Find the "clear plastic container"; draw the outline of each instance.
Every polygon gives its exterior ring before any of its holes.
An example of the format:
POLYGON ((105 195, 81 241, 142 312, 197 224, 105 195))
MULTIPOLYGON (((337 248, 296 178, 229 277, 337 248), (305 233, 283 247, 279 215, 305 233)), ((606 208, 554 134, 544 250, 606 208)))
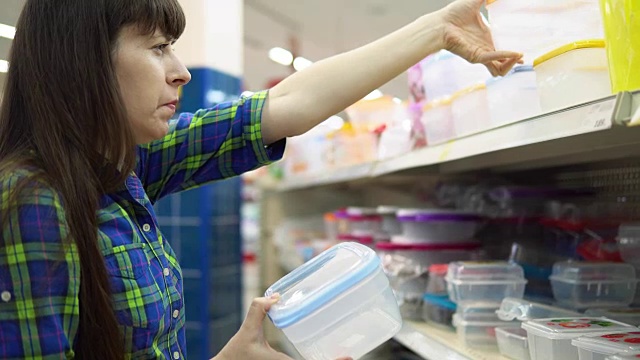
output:
POLYGON ((441 295, 425 294, 423 298, 423 320, 435 323, 436 324, 448 327, 452 327, 452 317, 456 310, 456 304, 449 300, 448 295, 441 295))
POLYGON ((585 336, 594 336, 631 331, 635 328, 628 325, 604 318, 575 317, 577 318, 559 318, 541 319, 529 321, 522 324, 522 328, 527 331, 529 343, 530 356, 532 360, 578 360, 578 349, 570 343, 572 340, 585 336))
POLYGON ((482 83, 461 90, 453 95, 452 108, 453 121, 456 137, 461 137, 477 133, 491 128, 490 114, 487 96, 487 90, 486 85, 482 83))
POLYGON ((493 305, 497 308, 505 297, 513 297, 520 298, 523 296, 525 287, 527 281, 524 277, 522 268, 518 265, 505 262, 454 262, 449 264, 448 271, 446 278, 448 292, 451 300, 459 304, 474 304, 493 305))
POLYGON ((637 281, 634 267, 628 264, 619 263, 591 262, 569 262, 557 262, 553 268, 553 274, 550 278, 555 299, 559 303, 570 308, 583 309, 594 307, 606 307, 627 306, 631 304, 634 298, 637 281))
POLYGON ((455 328, 459 338, 467 347, 488 347, 497 345, 496 332, 496 328, 501 327, 509 327, 520 328, 520 322, 504 322, 499 320, 495 314, 491 318, 481 313, 476 314, 472 313, 464 316, 460 313, 453 314, 452 322, 455 328))
POLYGON ((640 326, 640 308, 607 308, 603 309, 589 309, 585 311, 585 315, 592 316, 604 317, 618 321, 635 326, 640 326))
POLYGON ((604 360, 608 356, 614 355, 623 352, 636 351, 640 351, 640 330, 633 332, 629 332, 603 335, 592 337, 582 337, 572 340, 572 344, 578 348, 579 360, 604 360))
POLYGON ((399 208, 391 206, 379 206, 377 209, 377 214, 382 217, 382 231, 390 237, 391 236, 397 235, 401 234, 402 230, 401 226, 397 218, 397 212, 399 208))
POLYGON ((490 118, 493 127, 500 126, 536 116, 542 113, 539 96, 537 90, 536 75, 532 66, 523 66, 516 67, 508 74, 504 77, 500 78, 495 78, 487 81, 487 98, 489 106, 490 118))
POLYGON ((606 97, 612 94, 604 40, 592 40, 573 43, 564 46, 535 59, 534 66, 536 74, 537 86, 540 97, 542 112, 549 112, 559 110, 606 97))
POLYGON ((446 97, 428 103, 423 107, 421 120, 425 129, 425 132, 428 145, 436 145, 454 139, 456 136, 453 121, 452 106, 452 101, 451 97, 446 97))
POLYGON ((496 327, 496 333, 499 350, 502 355, 513 360, 529 360, 530 358, 527 335, 526 331, 521 328, 507 327, 496 327))
POLYGON ((635 360, 640 359, 640 352, 626 352, 624 353, 618 354, 606 357, 606 360, 635 360))
POLYGON ((484 65, 478 64, 472 64, 462 58, 444 50, 430 56, 422 62, 423 72, 423 80, 427 102, 449 96, 466 87, 479 83, 483 83, 492 76, 484 65))
POLYGON ((403 229, 401 237, 392 238, 391 241, 405 241, 413 243, 419 242, 424 243, 446 243, 467 242, 473 238, 480 225, 481 217, 474 213, 452 210, 428 209, 402 209, 398 211, 398 218, 403 229))
POLYGON ((576 312, 556 307, 519 298, 505 298, 496 312, 499 318, 504 321, 510 321, 516 319, 522 321, 526 321, 545 318, 560 317, 577 317, 582 315, 576 312))
POLYGON ((588 38, 601 38, 605 35, 600 14, 598 0, 539 0, 535 1, 519 0, 487 0, 487 7, 493 38, 497 49, 504 50, 509 49, 523 53, 525 63, 531 63, 535 58, 564 44, 588 38))
POLYGON ((342 243, 325 251, 285 276, 266 290, 265 297, 278 292, 281 296, 280 301, 272 306, 268 314, 274 325, 280 329, 305 359, 331 360, 346 356, 357 358, 362 356, 395 335, 401 329, 402 321, 398 305, 388 280, 374 251, 365 246, 355 243, 342 243))
POLYGON ((448 270, 448 264, 432 264, 428 269, 428 280, 426 292, 427 294, 438 295, 447 295, 448 299, 447 286, 445 278, 448 270))
POLYGON ((356 236, 374 236, 380 234, 382 231, 382 218, 377 213, 376 208, 366 208, 350 207, 346 210, 350 224, 351 232, 350 234, 356 236))
POLYGON ((621 256, 625 262, 633 264, 637 267, 640 266, 640 224, 625 224, 621 225, 618 232, 617 241, 621 256))

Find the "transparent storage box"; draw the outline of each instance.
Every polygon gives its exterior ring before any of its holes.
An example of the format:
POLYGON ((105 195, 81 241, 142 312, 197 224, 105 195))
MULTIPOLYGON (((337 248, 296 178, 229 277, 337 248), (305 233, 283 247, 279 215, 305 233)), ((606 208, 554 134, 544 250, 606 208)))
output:
POLYGON ((572 344, 578 348, 579 360, 605 360, 607 356, 615 355, 624 352, 640 351, 640 331, 602 335, 593 337, 582 337, 572 340, 572 344))
POLYGON ((640 359, 640 352, 626 352, 624 353, 623 353, 606 357, 606 360, 635 360, 640 359))
POLYGON ((494 347, 497 345, 496 332, 496 327, 510 327, 519 328, 521 323, 517 321, 511 322, 506 322, 499 320, 495 314, 487 313, 478 313, 470 312, 466 314, 462 313, 457 313, 453 315, 452 322, 456 330, 459 340, 468 347, 494 347))
POLYGON ((621 225, 618 232, 617 241, 621 256, 626 263, 634 264, 636 267, 640 267, 640 224, 627 224, 621 225))
POLYGON ((392 236, 401 234, 402 229, 399 222, 397 218, 397 211, 400 210, 396 207, 390 206, 380 206, 376 209, 378 214, 382 219, 382 231, 390 237, 392 236))
POLYGON ((456 312, 456 304, 450 301, 447 295, 443 295, 425 294, 423 298, 423 320, 447 327, 451 327, 453 314, 456 312))
POLYGON ((500 126, 540 115, 542 111, 540 106, 540 102, 536 82, 536 75, 532 65, 516 66, 511 72, 504 77, 491 79, 487 81, 487 97, 489 108, 491 124, 494 127, 500 126))
POLYGON ((494 308, 497 308, 505 297, 513 297, 520 298, 523 296, 525 287, 527 281, 524 277, 523 270, 519 265, 506 262, 494 261, 496 262, 454 262, 449 264, 448 270, 446 278, 448 292, 451 300, 459 304, 474 304, 495 305, 494 308))
POLYGON ((444 243, 467 242, 473 238, 480 225, 481 217, 474 213, 453 210, 431 209, 401 209, 398 213, 398 218, 403 229, 401 237, 393 237, 392 241, 436 243, 440 244, 444 243))
POLYGON ((503 356, 513 360, 529 360, 530 356, 528 346, 527 332, 522 328, 510 327, 498 327, 496 330, 496 334, 499 351, 503 356))
POLYGON ((604 309, 588 309, 585 313, 585 315, 592 316, 604 317, 618 321, 635 326, 640 326, 640 308, 608 308, 604 309))
POLYGON ((531 360, 579 360, 578 349, 570 343, 572 340, 585 336, 596 336, 633 331, 634 327, 605 318, 589 317, 577 317, 573 318, 560 318, 540 319, 528 321, 522 324, 522 328, 527 331, 531 360))
POLYGON ((272 306, 268 314, 275 326, 280 329, 305 359, 322 360, 331 360, 341 357, 359 358, 394 336, 401 329, 402 321, 398 305, 388 280, 382 269, 379 257, 368 247, 355 243, 341 243, 325 251, 285 276, 266 290, 265 297, 278 292, 281 296, 279 302, 272 306))
POLYGON ((456 93, 452 97, 452 110, 454 130, 457 137, 465 136, 477 133, 488 129, 492 126, 490 118, 490 114, 487 96, 487 92, 486 83, 481 83, 464 89, 456 93))
POLYGON ((628 264, 599 262, 575 262, 570 261, 556 263, 553 268, 553 274, 550 278, 555 299, 560 304, 571 308, 582 309, 593 307, 606 307, 627 306, 631 304, 634 298, 637 281, 634 267, 628 264))
POLYGON ((421 121, 425 129, 425 133, 428 145, 436 145, 454 139, 456 135, 453 123, 452 105, 452 101, 451 97, 447 97, 431 101, 423 106, 421 121))
POLYGON ((577 317, 582 315, 580 313, 557 307, 531 301, 519 298, 505 298, 496 312, 499 318, 504 321, 518 320, 523 321, 556 317, 577 317))

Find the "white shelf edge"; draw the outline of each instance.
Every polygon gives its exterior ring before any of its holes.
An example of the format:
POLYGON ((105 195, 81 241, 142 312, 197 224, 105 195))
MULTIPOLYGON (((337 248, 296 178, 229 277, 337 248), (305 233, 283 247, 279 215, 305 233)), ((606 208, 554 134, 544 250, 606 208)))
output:
POLYGON ((623 98, 635 107, 640 103, 640 91, 632 93, 622 93, 617 96, 611 96, 573 107, 542 115, 450 141, 446 143, 416 150, 394 158, 342 168, 322 174, 290 177, 278 186, 279 191, 287 191, 311 187, 345 182, 376 177, 414 168, 430 166, 504 150, 556 140, 584 134, 609 130, 618 122, 615 118, 619 110, 617 105, 623 98))

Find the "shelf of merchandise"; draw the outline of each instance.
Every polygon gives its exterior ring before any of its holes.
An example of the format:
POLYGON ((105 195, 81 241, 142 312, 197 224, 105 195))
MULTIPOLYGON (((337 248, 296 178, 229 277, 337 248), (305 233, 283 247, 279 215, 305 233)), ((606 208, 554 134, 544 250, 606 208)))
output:
POLYGON ((585 158, 590 161, 624 157, 626 153, 633 154, 640 142, 640 129, 632 126, 637 124, 631 119, 640 107, 640 90, 632 93, 626 92, 573 107, 535 117, 454 140, 438 145, 419 149, 395 158, 329 171, 323 174, 291 177, 280 184, 278 190, 287 191, 373 178, 386 175, 432 168, 440 173, 447 173, 500 167, 511 168, 561 165, 578 162, 585 158))
POLYGON ((465 346, 458 339, 457 335, 453 329, 448 329, 421 322, 405 321, 403 327, 394 339, 426 360, 509 360, 501 356, 496 347, 490 347, 483 349, 472 349, 465 346))

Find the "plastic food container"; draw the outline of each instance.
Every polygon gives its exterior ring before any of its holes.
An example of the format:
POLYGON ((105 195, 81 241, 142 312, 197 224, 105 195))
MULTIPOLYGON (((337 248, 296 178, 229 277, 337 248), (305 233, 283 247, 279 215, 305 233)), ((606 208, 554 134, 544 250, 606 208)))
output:
POLYGON ((398 213, 398 218, 403 229, 401 237, 392 238, 391 241, 423 242, 428 243, 444 243, 467 242, 473 238, 480 225, 481 217, 474 213, 451 210, 427 209, 418 210, 414 209, 401 209, 398 213))
POLYGON ((489 109, 486 84, 482 83, 471 86, 459 91, 453 95, 452 108, 453 122, 456 136, 459 137, 465 136, 480 132, 491 128, 490 114, 489 109))
POLYGON ((525 287, 527 281, 524 277, 522 268, 518 265, 505 262, 454 262, 449 264, 448 271, 446 278, 448 292, 451 300, 459 305, 464 304, 470 304, 495 305, 494 309, 497 308, 505 297, 513 297, 520 298, 523 296, 525 287))
POLYGON ((555 299, 559 303, 570 308, 583 309, 593 307, 606 307, 627 306, 631 304, 634 298, 637 282, 634 267, 628 264, 619 263, 559 262, 554 265, 553 274, 550 278, 555 299))
POLYGON ((610 309, 590 309, 585 312, 585 315, 592 316, 604 317, 628 324, 635 326, 640 326, 640 308, 614 308, 610 309))
POLYGON ((436 324, 451 327, 453 315, 456 310, 456 304, 449 300, 448 295, 441 295, 425 294, 423 298, 423 320, 435 323, 436 324))
POLYGON ((425 129, 425 132, 428 145, 436 145, 454 139, 456 136, 453 122, 452 103, 451 97, 445 97, 440 99, 429 102, 423 107, 421 120, 425 129))
POLYGON ((400 223, 397 219, 397 211, 400 210, 396 207, 388 206, 379 206, 377 209, 377 213, 382 219, 382 231, 389 236, 400 235, 402 230, 400 223))
POLYGON ((536 76, 532 65, 516 66, 509 74, 501 78, 493 78, 487 82, 487 97, 492 127, 500 126, 536 116, 542 113, 539 96, 537 89, 536 76))
POLYGON ((497 48, 501 50, 511 49, 523 53, 525 63, 530 63, 535 58, 564 44, 588 38, 603 38, 602 18, 599 9, 598 0, 540 0, 536 1, 516 0, 487 0, 487 7, 493 38, 497 48))
POLYGON ((640 351, 640 331, 623 333, 602 335, 594 337, 582 337, 572 340, 572 344, 578 348, 579 358, 581 360, 604 360, 608 356, 628 351, 640 351))
POLYGON ((274 325, 282 330, 285 335, 305 359, 331 360, 346 356, 357 358, 362 356, 395 335, 401 328, 402 322, 397 302, 379 260, 374 251, 365 246, 355 243, 342 243, 325 251, 282 278, 266 290, 265 297, 279 292, 281 299, 270 310, 268 314, 274 325))
POLYGON ((640 16, 640 2, 633 0, 602 0, 600 1, 603 18, 605 36, 608 44, 607 48, 609 65, 609 69, 611 76, 613 92, 617 93, 623 91, 633 91, 640 88, 640 74, 637 70, 640 66, 640 24, 637 20, 640 16))
POLYGON ((377 213, 376 208, 363 208, 351 207, 346 210, 350 224, 351 234, 355 236, 371 236, 382 233, 382 218, 377 213))
POLYGON ((620 226, 618 233, 617 241, 621 255, 624 261, 628 263, 640 266, 640 224, 624 224, 620 226))
POLYGON ((623 353, 606 357, 606 360, 635 360, 640 359, 640 352, 630 352, 628 353, 623 353))
POLYGON ((578 349, 571 344, 571 340, 586 336, 596 336, 631 331, 635 328, 628 325, 604 318, 577 317, 575 318, 561 318, 541 319, 529 321, 522 324, 522 328, 526 330, 529 342, 530 356, 532 360, 578 360, 578 349))
POLYGON ((447 286, 445 278, 448 270, 448 264, 431 264, 428 269, 428 280, 426 292, 427 294, 438 295, 447 295, 448 299, 447 286))
POLYGON ((499 320, 495 315, 479 313, 469 313, 467 314, 457 313, 453 315, 452 322, 459 338, 467 347, 484 347, 497 345, 496 334, 496 328, 501 327, 509 327, 518 328, 521 326, 520 322, 504 322, 499 320))
POLYGON ((504 321, 511 321, 515 319, 522 321, 526 321, 544 318, 561 317, 578 317, 582 315, 576 312, 552 306, 534 302, 519 298, 505 298, 496 312, 499 318, 504 321))
POLYGON ((521 328, 509 327, 498 327, 496 330, 496 334, 499 350, 502 355, 513 360, 529 360, 530 358, 527 335, 526 331, 521 328))
POLYGON ((537 86, 540 97, 542 112, 550 112, 566 108, 606 97, 612 94, 604 40, 591 40, 572 43, 559 48, 540 57, 534 61, 534 67, 536 74, 537 86))
POLYGON ((477 83, 483 83, 492 76, 487 69, 482 64, 472 64, 462 58, 444 50, 430 56, 422 62, 423 72, 423 80, 427 101, 435 100, 449 96, 462 89, 477 83))

